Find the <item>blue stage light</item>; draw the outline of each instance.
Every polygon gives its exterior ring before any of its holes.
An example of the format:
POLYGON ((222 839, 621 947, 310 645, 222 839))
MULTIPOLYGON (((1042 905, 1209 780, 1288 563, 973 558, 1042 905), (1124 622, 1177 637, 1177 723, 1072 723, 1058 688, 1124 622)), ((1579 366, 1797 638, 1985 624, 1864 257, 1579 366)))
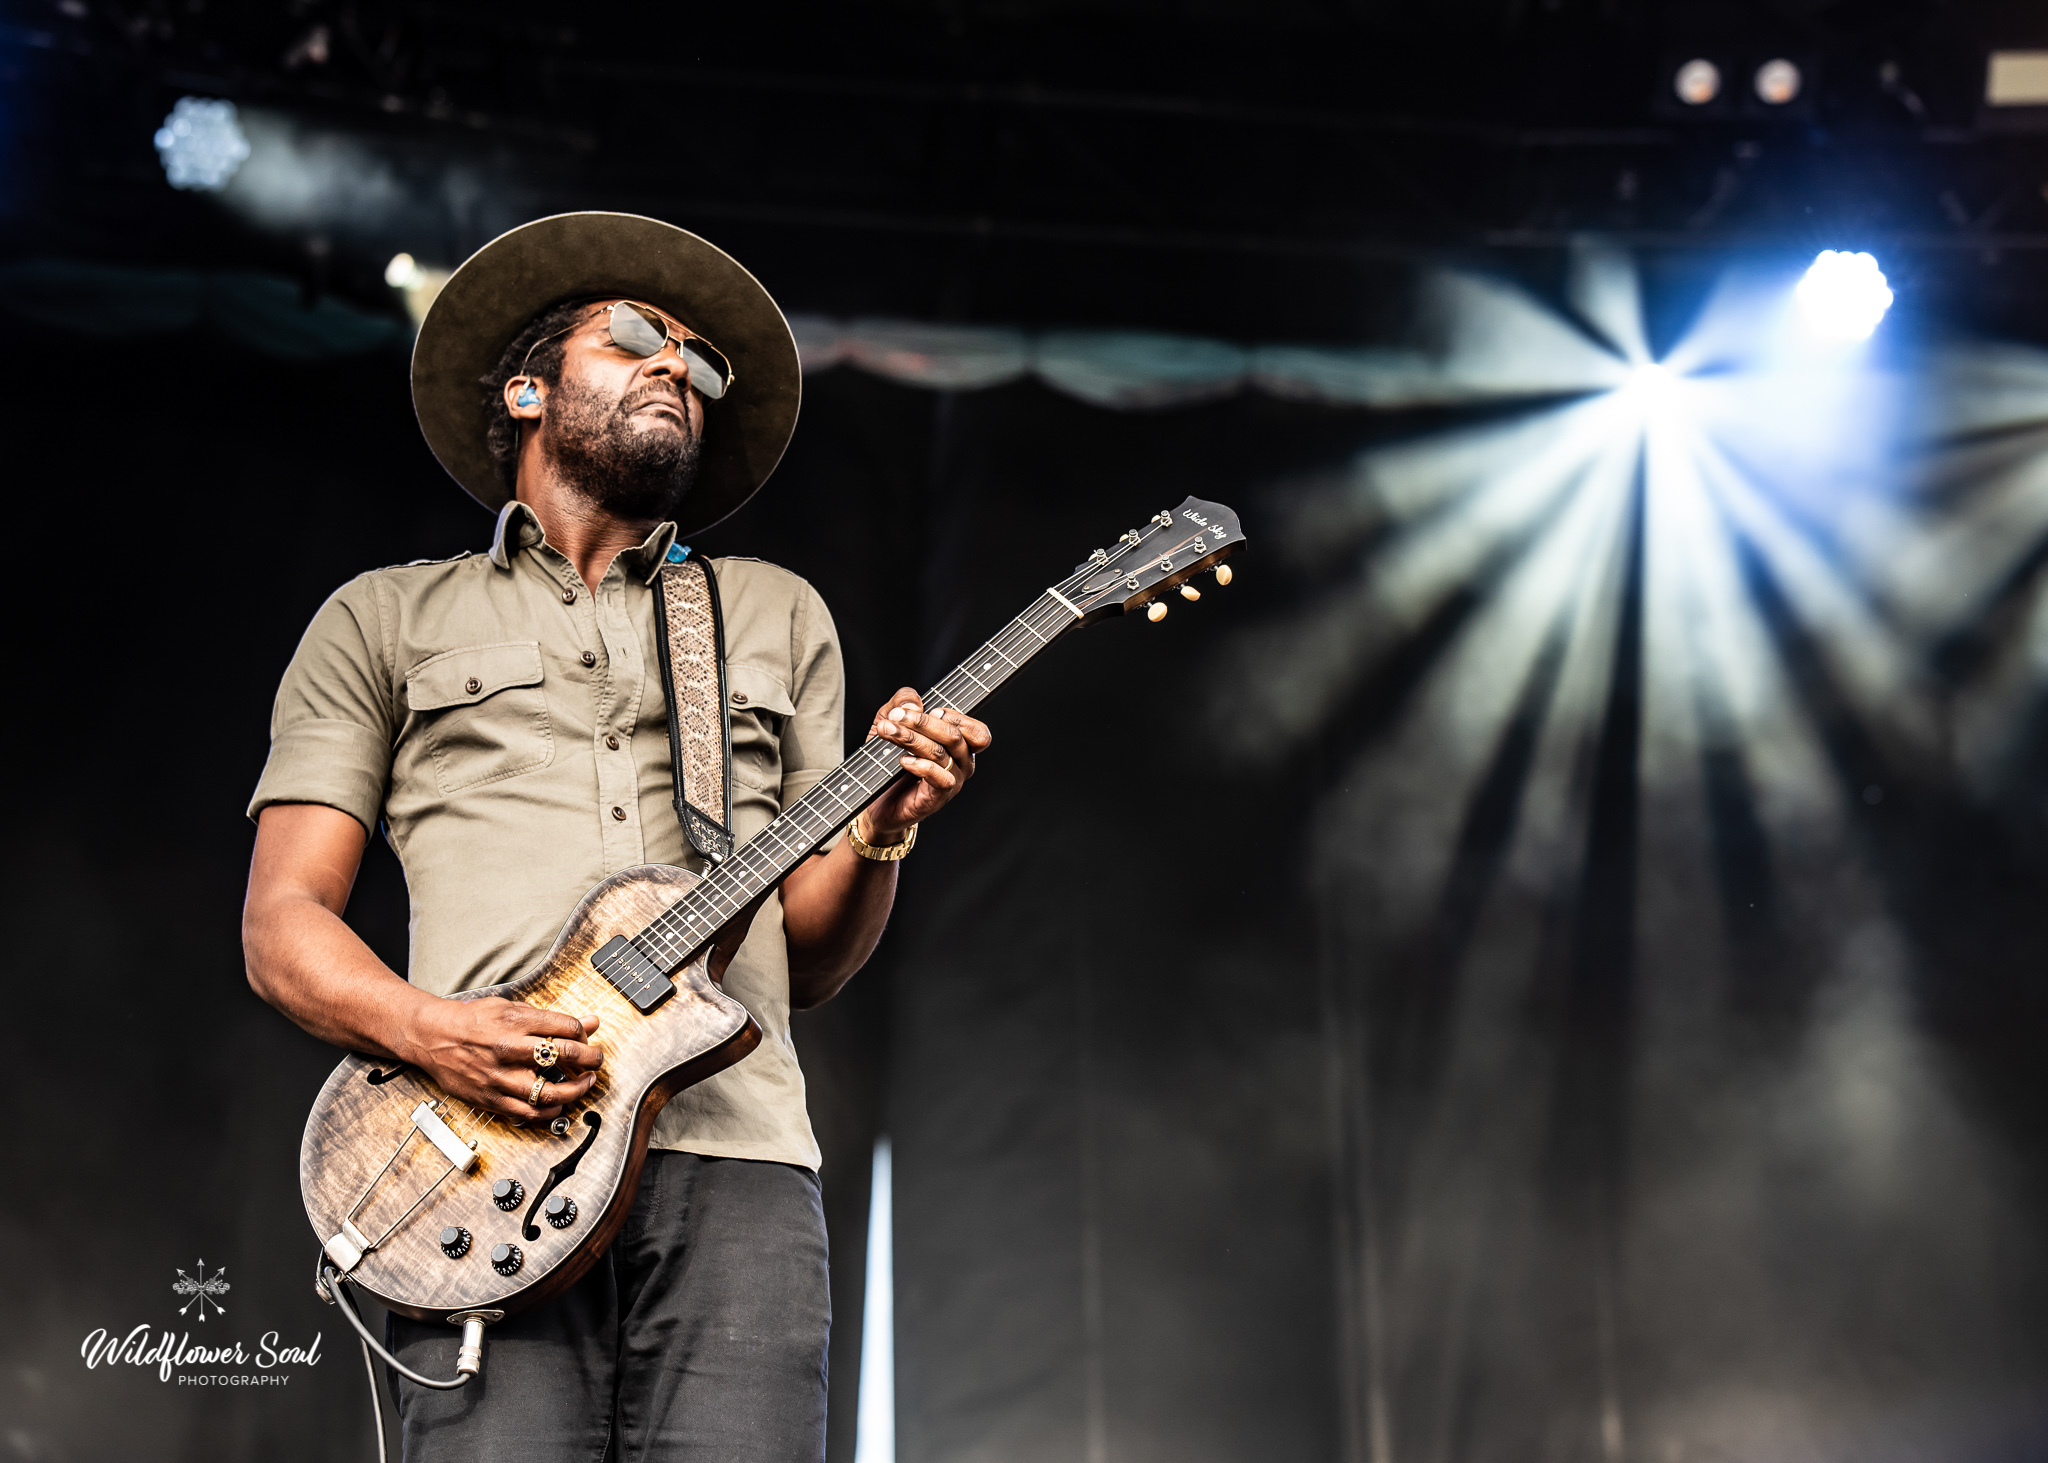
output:
POLYGON ((187 97, 180 98, 153 138, 171 186, 186 190, 221 191, 251 152, 232 101, 187 97))
POLYGON ((1796 296, 1808 328, 1823 339, 1846 342, 1868 339, 1895 299, 1875 258, 1868 253, 1827 250, 1819 254, 1797 287, 1796 296))

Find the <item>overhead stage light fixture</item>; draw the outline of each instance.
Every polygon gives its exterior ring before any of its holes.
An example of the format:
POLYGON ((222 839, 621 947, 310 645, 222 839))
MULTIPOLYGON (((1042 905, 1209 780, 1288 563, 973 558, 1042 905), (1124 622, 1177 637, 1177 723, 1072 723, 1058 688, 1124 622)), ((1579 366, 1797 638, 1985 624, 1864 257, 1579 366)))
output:
POLYGON ((1896 298, 1874 257, 1870 253, 1827 250, 1818 255, 1795 290, 1803 318, 1814 334, 1826 340, 1849 342, 1867 340, 1896 298))
POLYGON ((401 252, 391 257, 384 272, 385 283, 401 293, 407 312, 417 328, 450 276, 448 270, 420 263, 410 252, 401 252))
POLYGON ((1758 99, 1769 107, 1785 106, 1797 99, 1802 88, 1803 78, 1799 67, 1791 60, 1780 57, 1767 60, 1758 67, 1753 79, 1754 92, 1758 99))
POLYGON ((1687 106, 1704 106, 1714 101, 1721 93, 1722 79, 1720 69, 1713 61, 1703 58, 1696 58, 1686 62, 1678 68, 1673 79, 1673 92, 1687 106))
POLYGON ((221 191, 250 154, 250 146, 242 130, 234 103, 228 101, 187 96, 178 100, 153 139, 170 185, 182 190, 221 191))
POLYGON ((2048 104, 2048 50, 2003 50, 1991 52, 1986 75, 1985 100, 1991 107, 2040 107, 2048 104))

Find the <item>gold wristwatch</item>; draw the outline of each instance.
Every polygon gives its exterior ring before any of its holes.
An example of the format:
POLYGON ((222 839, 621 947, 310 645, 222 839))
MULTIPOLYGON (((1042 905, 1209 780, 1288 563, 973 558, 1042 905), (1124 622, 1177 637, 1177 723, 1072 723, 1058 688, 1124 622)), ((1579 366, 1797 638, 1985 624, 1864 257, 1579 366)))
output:
POLYGON ((858 829, 859 815, 847 827, 848 839, 857 855, 870 860, 884 862, 898 861, 906 857, 915 845, 919 825, 910 825, 907 837, 899 844, 879 846, 870 843, 862 837, 858 829))

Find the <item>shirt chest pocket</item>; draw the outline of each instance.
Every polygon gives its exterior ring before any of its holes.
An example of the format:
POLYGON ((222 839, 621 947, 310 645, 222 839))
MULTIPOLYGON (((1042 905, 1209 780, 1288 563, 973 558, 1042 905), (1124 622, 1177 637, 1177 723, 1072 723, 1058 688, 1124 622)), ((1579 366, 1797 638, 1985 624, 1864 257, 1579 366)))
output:
POLYGON ((779 796, 782 778, 780 739, 785 719, 795 712, 788 688, 770 670, 743 663, 728 663, 726 680, 731 713, 733 774, 736 780, 779 796))
POLYGON ((417 734, 434 766, 437 783, 443 793, 452 793, 539 769, 553 761, 552 732, 544 694, 542 661, 538 641, 521 641, 474 646, 444 652, 415 665, 406 676, 407 707, 419 718, 417 734))

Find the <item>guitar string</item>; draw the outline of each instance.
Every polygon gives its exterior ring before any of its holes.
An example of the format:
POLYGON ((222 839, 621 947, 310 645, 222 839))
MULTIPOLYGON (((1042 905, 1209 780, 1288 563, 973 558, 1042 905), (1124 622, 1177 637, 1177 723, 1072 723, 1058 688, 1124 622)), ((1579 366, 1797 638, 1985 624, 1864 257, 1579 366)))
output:
MULTIPOLYGON (((862 758, 859 752, 771 823, 742 849, 736 863, 724 865, 686 898, 634 938, 657 942, 660 956, 674 961, 693 948, 694 934, 679 934, 671 917, 681 912, 688 923, 692 902, 709 905, 715 921, 728 920, 784 872, 771 857, 760 867, 753 861, 768 852, 766 843, 772 839, 791 858, 803 857, 784 835, 785 828, 798 830, 807 852, 846 821, 825 815, 821 802, 807 806, 821 791, 850 816, 860 808, 832 790, 834 782, 862 758), (745 874, 759 887, 728 893, 725 886, 739 880, 745 874), (814 818, 818 825, 804 828, 804 820, 814 818)), ((1073 607, 1058 596, 1059 590, 1075 591, 1079 581, 1108 568, 1138 543, 1124 542, 1116 555, 1084 564, 1030 606, 939 682, 926 699, 927 709, 973 709, 1063 631, 1073 626, 1073 607), (981 658, 991 653, 1008 667, 988 683, 968 668, 977 659, 986 673, 994 663, 981 658), (979 696, 953 684, 958 677, 974 685, 979 696), (1038 645, 1029 647, 1018 632, 1027 633, 1038 645), (1045 634, 1032 619, 1042 617, 1045 634)), ((860 805, 878 795, 887 783, 870 786, 856 773, 855 784, 840 783, 841 788, 858 785, 860 805)), ((870 771, 892 778, 902 769, 871 760, 870 771)), ((881 741, 877 737, 863 746, 863 753, 881 741)), ((893 742, 880 745, 895 751, 893 742)))
MULTIPOLYGON (((664 959, 677 959, 699 946, 679 943, 698 939, 675 930, 673 917, 694 902, 709 905, 716 920, 729 919, 788 870, 772 857, 756 865, 768 852, 767 841, 780 844, 786 857, 800 859, 844 822, 825 816, 821 801, 812 803, 820 792, 839 804, 842 813, 857 813, 857 807, 833 791, 833 782, 864 758, 858 752, 772 822, 743 848, 735 861, 714 871, 700 886, 634 938, 638 941, 653 936, 664 959), (785 828, 797 831, 803 851, 784 836, 785 828), (753 880, 758 887, 747 889, 742 877, 753 880), (803 827, 806 819, 817 819, 816 827, 803 827)), ((1060 592, 1079 593, 1081 581, 1105 572, 1131 572, 1117 564, 1135 549, 1145 548, 1144 558, 1151 558, 1152 523, 1119 541, 1116 551, 1083 563, 943 678, 927 699, 928 709, 951 705, 966 712, 981 702, 1058 635, 1075 623, 1066 616, 1079 614, 1060 592), (968 667, 990 651, 1008 667, 989 684, 968 667), (980 692, 978 696, 952 683, 962 677, 980 692), (1028 633, 1039 645, 1028 648, 1017 631, 1028 633), (1025 650, 1021 661, 1010 651, 1025 650)), ((885 759, 867 758, 870 772, 894 777, 902 767, 889 767, 885 759)), ((856 771, 854 785, 860 785, 860 797, 871 801, 887 784, 868 786, 856 771)), ((1162 560, 1178 555, 1190 545, 1185 540, 1162 553, 1162 560)), ((1205 527, 1199 538, 1205 540, 1216 529, 1205 527)), ((878 737, 863 746, 864 753, 881 741, 878 737)), ((993 661, 982 661, 985 672, 993 669, 993 661)), ((893 742, 879 744, 895 751, 893 742)))
MULTIPOLYGON (((753 900, 882 791, 902 770, 903 748, 878 737, 867 742, 856 756, 821 780, 813 790, 750 840, 743 857, 719 870, 716 881, 709 880, 634 938, 671 968, 701 943, 695 932, 682 933, 689 924, 713 931, 753 900), (837 804, 836 814, 825 807, 826 801, 837 804)), ((927 697, 927 705, 939 710, 948 705, 969 709, 982 698, 957 693, 951 675, 927 697)), ((1022 641, 1000 637, 976 654, 1016 667, 1022 641)), ((985 694, 995 689, 966 671, 985 694)))
MULTIPOLYGON (((795 831, 808 849, 829 836, 901 771, 902 748, 875 737, 753 838, 735 858, 634 938, 650 944, 665 959, 680 959, 695 937, 675 933, 679 913, 686 923, 693 912, 684 907, 694 902, 710 906, 713 920, 724 922, 788 870, 778 868, 779 860, 767 857, 770 843, 779 844, 788 859, 803 857, 785 831, 795 831), (727 886, 744 878, 756 886, 729 892, 727 886), (825 813, 823 799, 839 803, 840 815, 825 813), (851 800, 840 796, 838 790, 857 786, 860 792, 851 800), (851 784, 842 775, 853 771, 851 784), (899 759, 890 766, 891 752, 899 759)), ((1048 630, 1070 628, 1072 611, 1042 603, 1051 596, 1045 595, 942 680, 927 697, 928 707, 970 710, 1052 640, 1031 621, 1036 614, 1048 630), (1010 667, 989 684, 966 668, 976 661, 989 665, 991 655, 1010 667), (952 684, 958 676, 966 678, 982 691, 978 697, 952 684), (1038 646, 1029 649, 1019 632, 1028 633, 1038 646)))

